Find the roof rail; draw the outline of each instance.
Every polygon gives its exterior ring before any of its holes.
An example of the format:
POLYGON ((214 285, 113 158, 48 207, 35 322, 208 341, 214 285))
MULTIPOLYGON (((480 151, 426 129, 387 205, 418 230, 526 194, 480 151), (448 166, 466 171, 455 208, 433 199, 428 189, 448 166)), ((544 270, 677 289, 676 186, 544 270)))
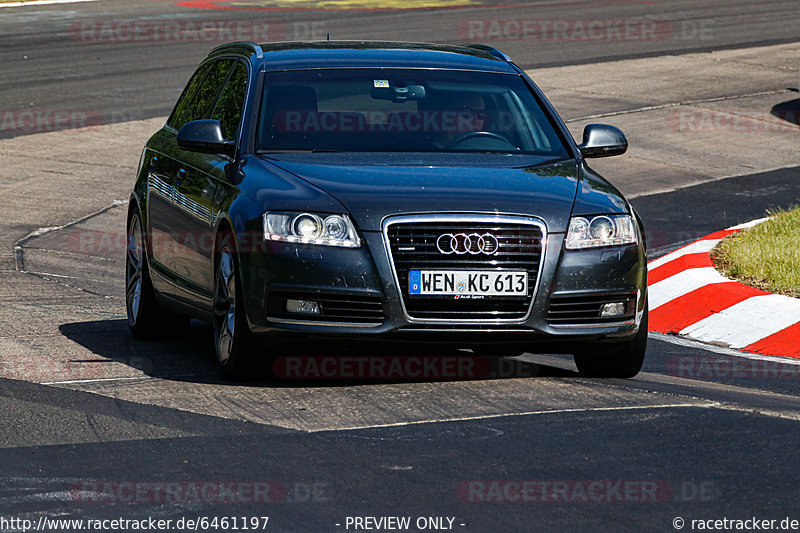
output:
POLYGON ((258 59, 263 59, 263 51, 259 44, 249 41, 237 41, 235 42, 231 42, 220 45, 212 49, 212 53, 218 51, 224 50, 224 49, 240 47, 249 49, 255 53, 258 59))
POLYGON ((480 50, 485 51, 498 58, 510 63, 512 62, 511 58, 506 54, 500 50, 494 47, 488 45, 476 43, 466 44, 466 47, 480 50))

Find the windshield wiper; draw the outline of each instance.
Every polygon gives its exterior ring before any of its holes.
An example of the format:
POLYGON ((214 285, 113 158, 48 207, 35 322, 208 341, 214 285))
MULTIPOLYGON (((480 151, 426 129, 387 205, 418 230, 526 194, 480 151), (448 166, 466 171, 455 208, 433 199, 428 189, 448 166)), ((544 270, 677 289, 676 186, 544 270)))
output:
POLYGON ((258 150, 256 153, 259 155, 286 154, 305 153, 337 153, 341 152, 340 150, 328 149, 277 149, 273 150, 269 149, 265 149, 263 150, 258 150))
POLYGON ((533 168, 537 167, 553 165, 558 163, 567 162, 572 160, 572 158, 566 157, 554 157, 556 158, 546 160, 541 162, 530 165, 525 165, 517 168, 533 168))

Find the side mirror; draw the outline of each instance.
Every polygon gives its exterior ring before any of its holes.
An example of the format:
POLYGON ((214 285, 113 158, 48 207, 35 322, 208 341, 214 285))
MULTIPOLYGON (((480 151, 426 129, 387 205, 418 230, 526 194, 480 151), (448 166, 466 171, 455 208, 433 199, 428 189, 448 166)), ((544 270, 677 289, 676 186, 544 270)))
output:
POLYGON ((578 146, 584 158, 597 158, 614 156, 624 154, 627 150, 628 146, 628 142, 625 136, 621 130, 613 126, 600 124, 590 124, 585 127, 583 134, 583 143, 578 146))
POLYGON ((235 142, 225 140, 222 133, 220 121, 216 120, 196 120, 186 123, 180 130, 177 137, 177 144, 180 148, 191 151, 203 153, 223 154, 233 157, 235 154, 235 142))

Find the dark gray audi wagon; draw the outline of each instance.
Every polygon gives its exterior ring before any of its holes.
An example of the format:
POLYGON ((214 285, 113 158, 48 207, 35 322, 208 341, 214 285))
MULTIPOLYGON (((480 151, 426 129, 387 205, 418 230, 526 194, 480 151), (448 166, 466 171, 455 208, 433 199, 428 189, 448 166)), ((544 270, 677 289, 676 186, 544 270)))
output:
POLYGON ((502 354, 526 351, 571 353, 583 375, 631 377, 641 369, 647 341, 646 255, 642 222, 620 192, 587 166, 586 159, 624 154, 628 143, 618 128, 589 124, 579 146, 537 86, 501 51, 482 45, 454 46, 407 43, 329 41, 261 44, 238 42, 217 47, 197 68, 163 128, 146 143, 130 202, 126 275, 128 321, 135 337, 148 338, 197 318, 211 322, 219 361, 226 376, 242 376, 250 361, 278 356, 273 338, 298 342, 311 337, 351 342, 363 339, 444 344, 502 354))

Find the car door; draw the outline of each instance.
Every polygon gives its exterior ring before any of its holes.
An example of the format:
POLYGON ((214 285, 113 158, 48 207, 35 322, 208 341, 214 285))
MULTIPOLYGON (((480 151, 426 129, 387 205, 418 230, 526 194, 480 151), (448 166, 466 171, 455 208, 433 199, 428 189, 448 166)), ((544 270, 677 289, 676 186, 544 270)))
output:
MULTIPOLYGON (((176 145, 175 139, 177 131, 183 124, 183 119, 199 88, 213 66, 213 62, 208 62, 198 67, 181 95, 164 127, 151 138, 144 155, 148 170, 148 227, 151 245, 150 254, 152 265, 157 272, 168 277, 174 272, 172 222, 173 199, 177 177, 178 165, 173 156, 176 145)), ((160 277, 155 277, 154 281, 161 292, 170 292, 162 282, 160 277)))
MULTIPOLYGON (((184 164, 179 170, 174 204, 176 216, 173 227, 175 268, 181 282, 192 294, 186 294, 187 298, 195 299, 195 303, 201 306, 210 301, 213 288, 213 250, 215 239, 213 234, 215 209, 214 200, 218 185, 225 176, 226 167, 232 163, 232 158, 221 154, 204 154, 195 152, 183 151, 180 158, 184 164)), ((236 141, 243 109, 248 79, 247 67, 243 62, 220 60, 221 67, 217 71, 223 83, 216 80, 198 93, 198 100, 208 97, 208 102, 198 106, 191 113, 191 119, 219 119, 226 140, 236 141), (215 85, 220 85, 219 90, 214 90, 215 85)))

